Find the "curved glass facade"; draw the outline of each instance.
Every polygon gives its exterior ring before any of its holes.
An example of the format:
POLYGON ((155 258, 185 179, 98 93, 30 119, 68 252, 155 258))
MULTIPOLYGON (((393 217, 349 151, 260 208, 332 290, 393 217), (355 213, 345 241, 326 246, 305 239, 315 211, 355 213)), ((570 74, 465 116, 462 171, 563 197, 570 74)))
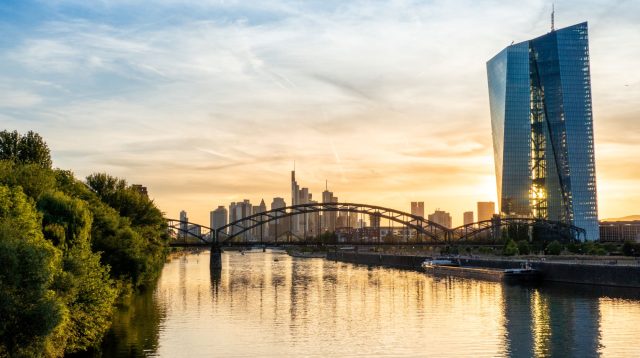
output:
POLYGON ((530 216, 562 221, 584 228, 587 240, 597 240, 599 236, 597 211, 593 127, 592 116, 587 22, 554 31, 535 39, 509 46, 487 62, 494 153, 500 212, 506 215, 530 216))

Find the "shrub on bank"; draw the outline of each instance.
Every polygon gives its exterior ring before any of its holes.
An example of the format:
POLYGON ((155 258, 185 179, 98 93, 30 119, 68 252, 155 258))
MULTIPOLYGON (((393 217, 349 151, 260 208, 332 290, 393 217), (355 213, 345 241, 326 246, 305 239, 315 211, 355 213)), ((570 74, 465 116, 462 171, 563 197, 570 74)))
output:
POLYGON ((563 249, 563 247, 561 243, 556 240, 555 240, 550 243, 546 246, 545 253, 549 255, 560 255, 563 249))
POLYGON ((509 239, 505 244, 504 248, 503 249, 503 255, 506 256, 511 256, 518 255, 519 251, 518 249, 518 245, 513 240, 509 239))
POLYGON ((161 213, 150 199, 129 187, 125 181, 103 174, 95 174, 86 179, 89 186, 76 179, 71 172, 52 168, 48 147, 38 135, 32 132, 22 136, 16 132, 1 131, 0 136, 0 263, 0 356, 61 356, 65 354, 84 351, 99 344, 111 323, 113 307, 118 296, 157 278, 165 259, 168 237, 165 223, 161 213), (103 180, 98 188, 98 179, 103 180))
POLYGON ((531 251, 530 248, 529 244, 527 240, 519 240, 517 243, 518 253, 521 255, 529 255, 531 251))
POLYGON ((622 252, 627 256, 640 256, 640 243, 625 241, 622 247, 622 252))

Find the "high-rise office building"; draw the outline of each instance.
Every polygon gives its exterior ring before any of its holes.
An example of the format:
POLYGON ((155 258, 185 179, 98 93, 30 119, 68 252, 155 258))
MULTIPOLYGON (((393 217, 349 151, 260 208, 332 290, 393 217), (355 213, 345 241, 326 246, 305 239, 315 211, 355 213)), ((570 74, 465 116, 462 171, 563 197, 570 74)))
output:
POLYGON ((358 213, 352 212, 350 212, 349 215, 349 222, 348 226, 353 228, 358 227, 358 213))
MULTIPOLYGON (((335 231, 337 225, 337 219, 338 213, 334 211, 326 211, 322 213, 321 223, 322 231, 327 231, 331 232, 335 231)), ((333 195, 333 193, 326 188, 322 195, 322 203, 338 203, 338 198, 333 195)))
MULTIPOLYGON (((290 231, 291 217, 286 217, 282 218, 278 218, 270 223, 268 227, 269 237, 274 239, 290 231)), ((286 208, 286 203, 284 199, 279 197, 275 197, 277 198, 273 198, 270 208, 272 210, 286 208)), ((275 216, 279 217, 284 215, 284 213, 276 213, 275 216)))
POLYGON ((424 212, 424 202, 411 202, 411 214, 414 215, 419 216, 423 218, 425 217, 424 212))
MULTIPOLYGON (((295 169, 291 173, 291 189, 292 205, 296 205, 307 204, 311 203, 312 199, 312 194, 310 193, 308 188, 300 188, 296 180, 295 175, 295 169)), ((305 215, 297 215, 291 217, 291 222, 292 226, 291 231, 295 234, 300 234, 309 229, 309 222, 305 223, 305 215)))
POLYGON ((179 215, 180 217, 180 223, 179 228, 180 226, 180 231, 178 234, 179 237, 186 237, 186 236, 188 232, 188 218, 187 213, 185 210, 181 210, 179 215))
POLYGON ((474 223, 474 212, 472 211, 468 211, 463 213, 463 225, 466 225, 474 223))
POLYGON ((452 224, 452 219, 449 213, 438 209, 432 214, 428 214, 428 220, 430 221, 448 228, 451 228, 452 224))
POLYGON ((187 230, 188 232, 188 236, 186 237, 193 238, 199 238, 202 236, 201 233, 201 226, 194 224, 188 224, 187 230))
POLYGON ((529 216, 565 222, 585 229, 588 241, 599 239, 597 210, 593 128, 588 37, 587 22, 549 32, 532 40, 510 45, 487 62, 488 81, 499 210, 504 214, 514 216, 529 216))
POLYGON ((478 221, 484 221, 492 219, 492 218, 495 213, 495 203, 493 202, 478 202, 477 205, 477 211, 478 221))
MULTIPOLYGON (((295 176, 295 167, 291 174, 291 205, 294 206, 302 203, 299 202, 300 196, 300 189, 295 176)), ((299 219, 296 215, 290 218, 291 222, 291 232, 295 233, 299 232, 299 219)))
MULTIPOLYGON (((258 238, 263 238, 267 236, 268 230, 268 223, 266 223, 256 227, 251 230, 253 237, 258 238)), ((252 206, 252 215, 263 213, 267 211, 266 206, 263 198, 258 206, 252 206)), ((256 219, 261 220, 266 219, 266 216, 261 216, 256 219)))
MULTIPOLYGON (((234 202, 230 203, 229 208, 229 223, 231 223, 240 220, 249 216, 252 214, 252 206, 249 200, 245 200, 242 202, 234 202)), ((241 229, 241 227, 246 225, 249 223, 241 221, 239 226, 234 226, 230 227, 230 234, 238 233, 241 229)), ((243 238, 248 239, 252 234, 246 230, 242 235, 243 238)))
POLYGON ((210 228, 214 230, 216 230, 221 227, 226 225, 228 223, 227 221, 228 213, 227 209, 223 206, 218 206, 216 209, 210 212, 210 228))

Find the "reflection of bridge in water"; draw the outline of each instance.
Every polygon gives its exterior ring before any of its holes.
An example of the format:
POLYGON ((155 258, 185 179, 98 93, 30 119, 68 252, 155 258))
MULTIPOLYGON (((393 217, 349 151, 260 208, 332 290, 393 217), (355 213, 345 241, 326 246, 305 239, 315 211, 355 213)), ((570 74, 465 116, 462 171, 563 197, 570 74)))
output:
POLYGON ((528 237, 543 237, 550 240, 557 239, 563 241, 579 240, 585 237, 585 230, 562 222, 531 218, 502 218, 497 216, 489 220, 477 222, 450 229, 419 216, 389 208, 364 204, 346 203, 310 203, 269 210, 245 217, 214 230, 206 226, 173 219, 167 219, 172 238, 170 246, 210 246, 218 252, 221 246, 239 246, 260 245, 269 246, 292 245, 387 245, 433 246, 462 244, 481 245, 495 245, 503 242, 503 235, 508 232, 525 232, 528 237), (323 236, 308 237, 306 231, 299 233, 292 233, 291 220, 283 220, 295 216, 304 216, 304 230, 307 226, 307 217, 322 212, 340 212, 361 214, 374 218, 377 225, 369 228, 373 235, 358 235, 358 228, 352 231, 356 234, 346 238, 331 238, 323 236), (396 223, 405 228, 402 237, 382 238, 380 224, 386 220, 390 223, 396 223), (263 228, 265 224, 275 225, 274 235, 265 235, 263 228), (258 235, 248 235, 253 232, 258 235))

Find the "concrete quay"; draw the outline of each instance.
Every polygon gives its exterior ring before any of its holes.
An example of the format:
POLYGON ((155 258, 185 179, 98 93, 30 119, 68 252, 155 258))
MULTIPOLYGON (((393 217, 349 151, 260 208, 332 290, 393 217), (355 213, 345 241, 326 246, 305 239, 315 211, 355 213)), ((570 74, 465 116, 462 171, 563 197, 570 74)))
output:
MULTIPOLYGON (((542 272, 544 281, 594 285, 640 288, 640 265, 618 264, 615 260, 594 262, 596 261, 564 260, 555 261, 547 260, 532 260, 528 260, 531 267, 542 272)), ((402 255, 350 252, 327 252, 327 259, 331 260, 351 263, 422 271, 420 266, 423 261, 432 257, 426 256, 402 255)), ((527 260, 523 259, 475 257, 459 257, 461 264, 465 266, 500 269, 513 268, 518 268, 527 260)))

